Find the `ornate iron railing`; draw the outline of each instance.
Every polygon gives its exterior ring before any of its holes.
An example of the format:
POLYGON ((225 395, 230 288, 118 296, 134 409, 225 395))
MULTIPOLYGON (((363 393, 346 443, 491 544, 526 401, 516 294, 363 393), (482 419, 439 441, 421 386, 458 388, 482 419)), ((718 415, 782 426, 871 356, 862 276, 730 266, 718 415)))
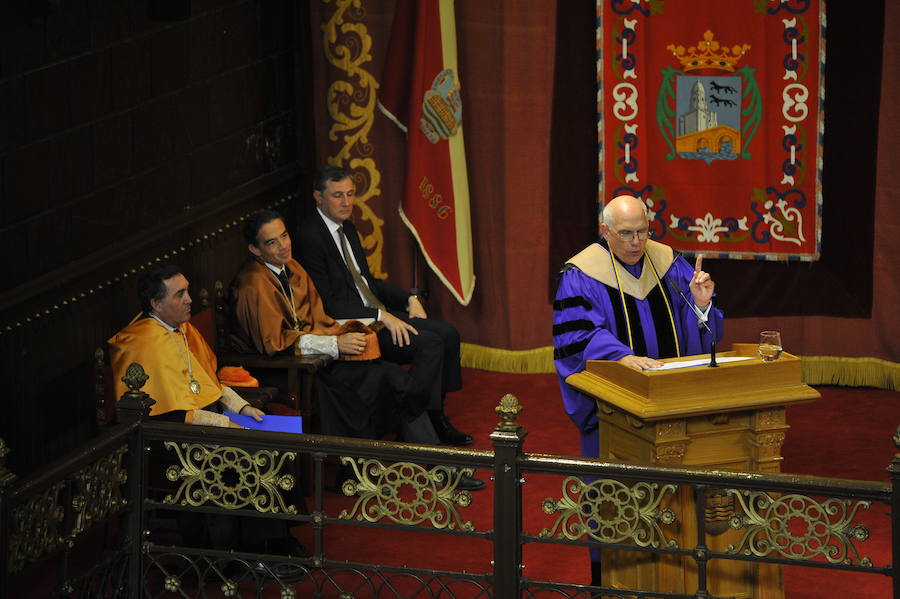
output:
MULTIPOLYGON (((708 598, 717 570, 711 564, 738 562, 761 568, 795 565, 892 577, 898 550, 896 488, 900 479, 900 457, 891 466, 893 484, 800 476, 650 466, 522 452, 526 433, 517 423, 518 401, 507 395, 497 409, 501 419, 491 437, 493 451, 475 450, 181 425, 145 420, 151 400, 135 388, 118 402, 119 421, 86 449, 40 473, 18 481, 5 469, 5 448, 0 444, 0 596, 157 597, 436 597, 708 598), (683 588, 593 586, 526 577, 522 553, 529 544, 594 547, 630 568, 657 571, 661 566, 687 573, 683 588), (188 547, 160 524, 179 516, 238 515, 247 523, 273 519, 310 526, 309 556, 295 557, 188 547), (492 563, 480 571, 455 569, 444 563, 394 564, 345 543, 335 552, 336 539, 358 538, 364 529, 379 529, 392 535, 429 535, 435 548, 449 535, 483 553, 485 542, 492 546, 492 563), (298 455, 309 454, 314 464, 310 498, 295 494, 298 455), (550 477, 559 484, 556 496, 523 499, 523 488, 530 477, 550 477), (472 493, 457 488, 461 473, 492 471, 491 492, 472 493), (860 516, 876 505, 889 506, 891 527, 872 530, 860 516), (349 466, 353 474, 337 492, 326 492, 326 474, 339 463, 349 466), (873 559, 867 548, 872 537, 890 541, 892 557, 873 559)), ((894 597, 900 598, 895 576, 894 597)))

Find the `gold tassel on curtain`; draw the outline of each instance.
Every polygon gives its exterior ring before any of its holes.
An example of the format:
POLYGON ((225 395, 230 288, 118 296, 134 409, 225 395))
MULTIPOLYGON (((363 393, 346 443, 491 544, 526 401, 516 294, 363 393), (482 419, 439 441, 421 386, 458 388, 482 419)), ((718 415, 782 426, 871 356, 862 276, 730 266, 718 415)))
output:
MULTIPOLYGON (((803 381, 810 385, 831 385, 855 387, 870 387, 891 390, 900 390, 900 364, 876 358, 853 358, 826 356, 801 356, 803 381)), ((554 373, 553 348, 549 346, 519 351, 487 347, 468 343, 461 343, 461 363, 465 367, 497 372, 525 374, 554 373)))
POLYGON ((825 356, 803 356, 802 361, 802 374, 804 382, 811 385, 833 385, 859 387, 872 387, 891 390, 900 389, 900 364, 876 358, 852 358, 825 356))
POLYGON ((529 374, 556 372, 553 360, 553 348, 549 346, 527 350, 510 350, 493 348, 467 343, 461 343, 461 364, 465 367, 498 372, 529 374))

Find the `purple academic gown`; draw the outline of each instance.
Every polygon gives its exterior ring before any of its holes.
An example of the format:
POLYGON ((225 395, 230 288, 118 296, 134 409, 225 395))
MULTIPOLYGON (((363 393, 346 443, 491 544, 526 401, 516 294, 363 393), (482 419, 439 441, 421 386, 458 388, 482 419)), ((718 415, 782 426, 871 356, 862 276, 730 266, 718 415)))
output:
MULTIPOLYGON (((606 285, 588 276, 573 266, 562 273, 554 305, 554 354, 564 406, 569 416, 580 431, 582 456, 599 457, 599 439, 595 400, 566 383, 565 378, 584 369, 588 360, 617 360, 634 352, 628 345, 627 331, 618 332, 613 305, 606 285), (560 350, 579 348, 582 343, 584 349, 559 358, 560 350)), ((671 279, 677 281, 689 301, 693 301, 688 287, 693 274, 693 267, 679 255, 662 278, 673 313, 676 331, 682 355, 691 355, 709 352, 710 344, 709 333, 700 331, 695 314, 666 282, 671 279)), ((646 344, 648 357, 659 358, 675 357, 660 355, 656 328, 648 299, 640 300, 634 298, 646 344)), ((723 320, 721 311, 713 306, 708 313, 708 323, 718 340, 722 338, 723 320)), ((619 262, 619 266, 638 278, 647 262, 645 257, 632 267, 619 262)))

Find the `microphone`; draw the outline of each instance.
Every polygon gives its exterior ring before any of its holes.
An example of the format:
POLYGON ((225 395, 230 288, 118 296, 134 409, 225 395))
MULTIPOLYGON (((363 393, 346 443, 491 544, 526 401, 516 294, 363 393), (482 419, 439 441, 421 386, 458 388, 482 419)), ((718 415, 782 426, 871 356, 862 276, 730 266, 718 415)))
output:
POLYGON ((697 318, 698 324, 704 328, 709 333, 711 341, 711 346, 709 367, 718 367, 716 360, 716 339, 703 314, 693 301, 689 301, 679 283, 673 279, 669 279, 670 282, 686 305, 690 308, 697 318))

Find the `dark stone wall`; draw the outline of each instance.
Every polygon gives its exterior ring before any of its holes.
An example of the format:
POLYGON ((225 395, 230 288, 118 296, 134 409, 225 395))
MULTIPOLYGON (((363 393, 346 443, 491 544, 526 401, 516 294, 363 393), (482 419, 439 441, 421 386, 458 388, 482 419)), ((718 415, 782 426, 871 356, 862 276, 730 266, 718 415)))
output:
POLYGON ((306 172, 304 63, 309 43, 307 5, 286 0, 85 0, 49 1, 13 0, 0 7, 0 251, 5 260, 0 285, 0 358, 8 388, 4 394, 0 434, 12 448, 10 463, 19 474, 49 460, 94 433, 91 358, 94 349, 138 312, 132 276, 145 264, 159 261, 180 263, 196 291, 202 287, 212 291, 213 280, 228 281, 246 251, 236 224, 242 216, 261 206, 277 204, 291 214, 294 209, 290 195, 306 172), (160 13, 173 7, 174 20, 159 18, 160 13))

